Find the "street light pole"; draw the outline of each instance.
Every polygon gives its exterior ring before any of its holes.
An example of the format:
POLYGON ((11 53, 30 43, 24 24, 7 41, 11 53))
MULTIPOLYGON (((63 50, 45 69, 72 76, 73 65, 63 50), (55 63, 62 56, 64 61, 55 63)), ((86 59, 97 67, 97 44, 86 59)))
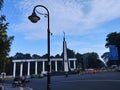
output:
POLYGON ((47 34, 47 43, 48 47, 47 45, 48 52, 46 53, 48 53, 48 57, 46 58, 48 58, 47 65, 47 90, 51 90, 51 84, 50 71, 50 22, 49 15, 49 11, 45 6, 41 5, 38 5, 34 7, 32 15, 31 14, 28 18, 31 22, 36 23, 39 19, 40 21, 40 17, 38 17, 35 11, 37 7, 41 7, 45 9, 47 12, 47 14, 41 14, 47 16, 48 20, 47 34))

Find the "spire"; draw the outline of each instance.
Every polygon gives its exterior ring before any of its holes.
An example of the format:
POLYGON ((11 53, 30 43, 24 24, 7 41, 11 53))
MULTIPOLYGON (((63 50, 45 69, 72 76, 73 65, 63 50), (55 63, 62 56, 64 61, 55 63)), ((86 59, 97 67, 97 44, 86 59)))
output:
POLYGON ((69 71, 69 67, 67 54, 67 45, 65 39, 65 32, 63 32, 64 36, 63 37, 63 62, 64 66, 62 67, 64 67, 64 71, 67 72, 69 71))
POLYGON ((65 32, 63 32, 64 36, 63 37, 63 41, 65 41, 65 32))

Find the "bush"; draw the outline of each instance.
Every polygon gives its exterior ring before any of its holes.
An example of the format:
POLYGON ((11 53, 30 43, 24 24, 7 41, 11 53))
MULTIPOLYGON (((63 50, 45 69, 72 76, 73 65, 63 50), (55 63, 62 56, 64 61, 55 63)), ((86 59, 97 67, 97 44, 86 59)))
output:
POLYGON ((33 74, 32 73, 31 78, 42 78, 44 76, 41 74, 33 74))

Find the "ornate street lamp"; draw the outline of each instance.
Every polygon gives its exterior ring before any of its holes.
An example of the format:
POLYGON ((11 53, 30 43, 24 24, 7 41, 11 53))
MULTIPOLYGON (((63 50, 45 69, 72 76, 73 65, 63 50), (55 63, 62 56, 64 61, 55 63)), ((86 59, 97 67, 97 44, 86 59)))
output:
MULTIPOLYGON (((48 52, 48 56, 47 59, 48 57, 47 66, 47 90, 50 90, 51 89, 51 85, 50 72, 50 29, 49 16, 49 12, 47 8, 45 6, 41 5, 38 5, 34 7, 32 15, 31 14, 28 18, 32 23, 36 23, 36 22, 41 19, 39 18, 41 17, 37 16, 36 12, 35 12, 37 7, 41 7, 45 9, 47 12, 47 14, 41 14, 47 16, 48 20, 48 24, 47 33, 47 43, 48 47, 47 45, 48 52)), ((40 14, 39 12, 38 14, 40 14)))

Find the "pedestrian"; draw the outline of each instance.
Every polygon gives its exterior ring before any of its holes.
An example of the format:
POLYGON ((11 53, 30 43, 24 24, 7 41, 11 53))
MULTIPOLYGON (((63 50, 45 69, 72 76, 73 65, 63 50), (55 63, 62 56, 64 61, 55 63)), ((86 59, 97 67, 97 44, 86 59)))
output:
POLYGON ((68 77, 68 73, 66 71, 65 76, 68 77))
POLYGON ((21 80, 22 84, 22 86, 25 86, 26 84, 26 80, 25 76, 22 76, 21 80))

